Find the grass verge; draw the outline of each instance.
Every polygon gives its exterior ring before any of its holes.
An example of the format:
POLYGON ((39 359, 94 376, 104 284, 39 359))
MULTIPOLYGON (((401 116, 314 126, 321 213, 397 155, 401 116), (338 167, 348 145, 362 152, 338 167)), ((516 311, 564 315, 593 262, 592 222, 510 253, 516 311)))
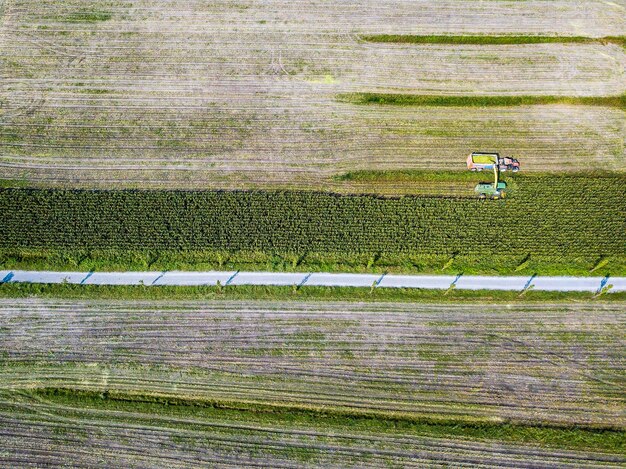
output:
POLYGON ((560 43, 591 44, 595 43, 604 44, 616 44, 624 46, 626 43, 626 36, 609 36, 600 38, 596 38, 580 36, 550 36, 528 35, 408 35, 379 34, 375 35, 361 35, 360 39, 367 42, 380 43, 427 44, 488 45, 516 45, 527 44, 560 43))
POLYGON ((335 98, 341 102, 359 105, 369 105, 374 104, 383 105, 408 106, 468 107, 500 107, 542 105, 568 105, 613 107, 626 110, 626 94, 617 96, 600 96, 586 97, 564 96, 444 96, 389 93, 378 93, 358 92, 338 94, 335 98))
POLYGON ((624 454, 626 450, 623 430, 610 428, 586 428, 578 426, 563 427, 482 420, 464 421, 443 416, 430 418, 408 414, 388 413, 365 409, 346 410, 329 407, 319 408, 287 404, 259 404, 242 401, 230 401, 204 400, 152 394, 137 394, 114 391, 97 391, 62 388, 40 388, 28 392, 34 396, 63 405, 140 413, 145 415, 136 418, 148 418, 152 415, 167 415, 173 417, 192 417, 196 419, 226 420, 244 422, 250 425, 266 425, 270 427, 334 430, 339 434, 354 432, 413 435, 443 438, 461 437, 467 439, 510 442, 575 450, 589 450, 624 454))
POLYGON ((516 291, 460 290, 453 289, 447 292, 442 290, 391 288, 346 287, 284 286, 117 286, 95 285, 6 283, 0 285, 0 298, 53 298, 76 299, 133 300, 269 300, 292 301, 403 302, 428 303, 504 303, 508 304, 519 303, 568 302, 574 301, 615 302, 626 302, 626 292, 609 293, 600 296, 587 292, 550 292, 529 290, 522 295, 516 291))
POLYGON ((0 248, 0 270, 38 270, 87 272, 92 271, 212 271, 330 272, 390 274, 505 275, 528 276, 532 275, 619 276, 626 275, 626 256, 614 255, 578 255, 546 256, 527 254, 494 254, 490 256, 455 254, 403 254, 375 253, 371 254, 308 252, 301 254, 282 252, 202 250, 163 250, 109 249, 105 250, 33 248, 0 248))

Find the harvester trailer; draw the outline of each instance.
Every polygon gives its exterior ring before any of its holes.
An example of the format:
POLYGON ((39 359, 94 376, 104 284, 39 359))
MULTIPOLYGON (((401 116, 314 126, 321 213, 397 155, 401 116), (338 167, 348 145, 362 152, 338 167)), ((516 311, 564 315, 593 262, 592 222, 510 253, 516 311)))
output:
POLYGON ((469 170, 474 171, 492 170, 496 167, 503 172, 509 170, 515 172, 519 171, 520 167, 519 161, 516 159, 508 157, 501 157, 497 152, 472 152, 467 159, 467 166, 469 170))

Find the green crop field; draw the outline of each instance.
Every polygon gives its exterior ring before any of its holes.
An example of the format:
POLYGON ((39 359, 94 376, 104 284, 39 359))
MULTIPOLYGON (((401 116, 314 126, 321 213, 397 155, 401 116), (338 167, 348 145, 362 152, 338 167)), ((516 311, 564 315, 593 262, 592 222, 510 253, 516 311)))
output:
POLYGON ((92 464, 101 461, 123 466, 162 465, 172 458, 182 466, 209 464, 220 465, 289 464, 321 466, 332 464, 364 467, 433 465, 443 460, 456 466, 545 464, 552 466, 618 467, 626 461, 623 426, 623 355, 620 343, 625 320, 621 305, 591 303, 502 306, 487 305, 379 304, 278 302, 158 302, 41 300, 0 300, 0 421, 3 425, 3 460, 16 463, 92 464), (78 451, 86 443, 92 451, 78 451))
MULTIPOLYGON (((0 189, 0 203, 5 225, 0 246, 4 268, 119 269, 161 269, 252 268, 422 272, 441 271, 446 263, 455 273, 539 273, 568 272, 584 275, 626 274, 624 252, 625 212, 618 210, 626 198, 626 179, 620 175, 605 174, 592 178, 581 176, 510 176, 510 197, 500 201, 482 201, 472 198, 344 196, 313 192, 99 191, 20 189, 0 189)), ((456 184, 474 185, 464 177, 456 184)))

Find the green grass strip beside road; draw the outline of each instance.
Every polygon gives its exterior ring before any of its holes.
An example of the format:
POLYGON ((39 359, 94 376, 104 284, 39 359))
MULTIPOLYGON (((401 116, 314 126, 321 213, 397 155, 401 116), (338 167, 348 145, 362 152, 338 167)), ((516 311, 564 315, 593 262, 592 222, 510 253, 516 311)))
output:
POLYGON ((330 287, 303 286, 299 288, 291 286, 122 286, 56 284, 0 283, 0 298, 42 298, 96 300, 199 300, 221 301, 244 300, 317 301, 374 302, 439 303, 491 303, 514 304, 583 301, 593 301, 599 304, 610 302, 626 302, 626 291, 599 295, 587 292, 551 292, 530 290, 524 293, 507 291, 436 290, 395 288, 330 287))
POLYGON ((579 36, 555 36, 521 35, 408 35, 386 34, 378 34, 376 35, 361 35, 360 39, 367 42, 378 43, 426 44, 489 45, 511 45, 557 43, 590 44, 609 44, 626 45, 626 36, 610 36, 598 38, 579 36))
POLYGON ((494 254, 490 256, 479 255, 447 254, 332 253, 310 252, 299 254, 284 252, 201 250, 105 249, 0 248, 0 270, 68 271, 97 272, 154 271, 159 272, 176 270, 187 271, 256 271, 279 272, 321 272, 391 274, 474 275, 513 275, 518 276, 543 275, 563 275, 585 277, 626 276, 626 255, 557 255, 549 256, 522 254, 494 254))
POLYGON ((379 434, 403 434, 445 438, 459 437, 478 440, 510 442, 565 449, 598 451, 622 454, 626 453, 626 443, 623 430, 619 429, 570 426, 536 425, 514 422, 496 421, 471 417, 466 419, 385 412, 367 409, 343 409, 330 407, 318 408, 303 405, 282 403, 271 404, 237 401, 202 400, 198 399, 154 394, 136 394, 117 391, 96 391, 61 388, 42 388, 28 391, 32 396, 43 398, 48 402, 75 407, 78 412, 83 408, 122 411, 135 414, 132 418, 149 419, 151 415, 174 417, 192 417, 196 420, 205 418, 214 421, 236 421, 252 425, 265 425, 269 427, 335 430, 339 434, 357 431, 379 434))
POLYGON ((564 105, 597 106, 611 107, 621 109, 626 109, 626 95, 597 97, 551 96, 444 96, 389 93, 378 93, 358 92, 356 93, 345 93, 337 95, 336 99, 341 102, 359 105, 423 106, 456 107, 499 107, 545 105, 564 105))

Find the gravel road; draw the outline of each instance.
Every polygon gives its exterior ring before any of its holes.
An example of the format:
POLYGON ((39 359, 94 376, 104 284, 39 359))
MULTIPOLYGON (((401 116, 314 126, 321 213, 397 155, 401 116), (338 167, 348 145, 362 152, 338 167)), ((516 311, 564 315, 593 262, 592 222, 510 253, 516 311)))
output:
POLYGON ((180 286, 201 285, 216 285, 218 281, 223 285, 289 285, 370 287, 376 283, 376 287, 401 288, 447 289, 454 285, 455 289, 470 290, 498 290, 519 291, 529 288, 541 291, 579 291, 595 292, 609 285, 611 292, 626 291, 626 277, 515 276, 429 275, 402 275, 339 273, 295 273, 220 271, 194 272, 173 271, 157 272, 66 272, 6 270, 0 272, 0 283, 64 283, 94 285, 176 285, 180 286))

